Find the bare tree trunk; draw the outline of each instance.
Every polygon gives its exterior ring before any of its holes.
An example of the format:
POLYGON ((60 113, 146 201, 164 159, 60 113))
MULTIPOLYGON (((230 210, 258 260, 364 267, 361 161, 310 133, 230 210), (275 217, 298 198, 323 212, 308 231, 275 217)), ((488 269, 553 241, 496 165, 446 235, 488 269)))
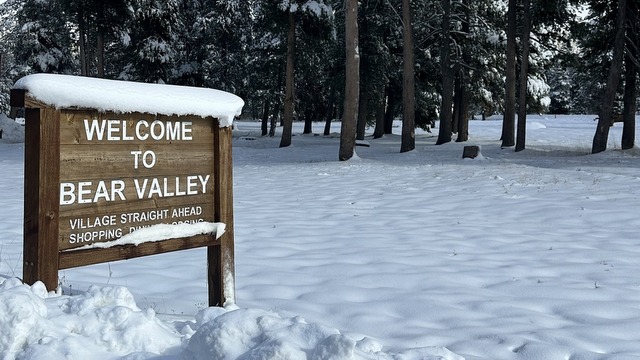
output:
POLYGON ((368 117, 369 105, 370 91, 361 91, 360 94, 359 106, 358 117, 356 132, 356 140, 364 140, 368 117))
POLYGON ((630 55, 627 55, 626 68, 626 77, 624 95, 623 128, 621 145, 623 150, 631 149, 634 147, 635 137, 635 126, 636 122, 635 120, 637 105, 636 101, 637 93, 636 84, 637 86, 637 70, 630 57, 630 55))
POLYGON ((466 84, 461 87, 461 97, 460 101, 461 103, 460 112, 460 116, 458 124, 458 134, 456 142, 464 142, 468 141, 469 137, 469 95, 466 84))
POLYGON ((270 104, 268 99, 265 99, 262 118, 261 129, 261 135, 265 137, 268 133, 268 122, 269 114, 270 104))
POLYGON ((97 69, 97 77, 104 78, 104 72, 105 74, 104 67, 104 34, 102 30, 98 27, 96 42, 97 69))
POLYGON ((335 100, 336 94, 337 88, 336 90, 337 85, 334 79, 332 82, 330 95, 327 108, 327 112, 325 120, 325 124, 323 134, 326 136, 330 135, 331 127, 331 123, 335 116, 335 100))
POLYGON ((323 135, 328 136, 326 135, 330 135, 332 118, 331 117, 327 117, 326 121, 325 119, 325 124, 324 128, 323 135))
POLYGON ((461 99, 462 83, 460 70, 459 68, 456 72, 454 83, 453 109, 452 116, 452 133, 457 133, 459 125, 459 121, 461 116, 461 108, 462 104, 461 99))
POLYGON ((415 150, 415 82, 414 59, 414 41, 413 36, 412 13, 410 0, 403 0, 402 7, 403 29, 403 121, 400 153, 415 150))
MULTIPOLYGON (((468 140, 469 132, 469 93, 468 89, 469 85, 469 70, 463 66, 459 71, 460 83, 459 112, 457 128, 457 134, 456 142, 465 142, 468 140)), ((464 15, 462 23, 462 31, 464 38, 462 48, 463 65, 470 66, 471 61, 470 44, 469 45, 470 37, 471 8, 469 0, 462 0, 464 15)))
POLYGON ((459 89, 458 107, 457 134, 456 142, 466 142, 468 139, 469 117, 469 98, 467 89, 466 78, 466 74, 461 73, 460 80, 461 83, 459 89))
POLYGON ((528 90, 528 74, 530 42, 531 21, 530 0, 523 0, 523 24, 521 41, 522 43, 522 53, 520 73, 520 80, 518 106, 518 113, 517 134, 515 151, 518 152, 525 149, 526 137, 527 98, 528 90))
POLYGON ((381 86, 379 91, 380 99, 376 107, 376 122, 375 129, 373 135, 373 139, 381 138, 384 134, 384 122, 385 114, 386 96, 385 87, 381 86))
POLYGON ((388 101, 387 103, 387 107, 384 118, 384 134, 392 134, 394 116, 396 105, 397 99, 392 92, 390 85, 387 89, 387 97, 388 101))
POLYGON ((606 89, 602 98, 602 102, 599 113, 599 118, 597 128, 593 140, 592 149, 592 153, 598 153, 606 150, 608 140, 609 130, 612 123, 613 108, 613 104, 620 79, 624 52, 625 30, 625 23, 627 7, 627 0, 619 0, 616 19, 616 32, 615 36, 612 61, 608 76, 606 89))
POLYGON ((628 45, 625 60, 625 66, 626 70, 625 79, 624 101, 623 124, 622 140, 621 145, 623 150, 632 149, 635 144, 636 121, 635 120, 637 108, 637 68, 633 60, 638 58, 638 32, 639 10, 636 1, 627 1, 627 18, 628 16, 627 39, 628 45))
POLYGON ((517 0, 508 0, 507 48, 506 53, 506 64, 505 97, 502 132, 502 147, 510 147, 515 145, 515 118, 516 96, 516 33, 517 19, 516 15, 517 7, 517 0))
POLYGON ((451 8, 450 0, 441 0, 443 14, 441 28, 442 33, 441 56, 442 86, 442 101, 440 113, 440 125, 438 139, 435 145, 438 145, 450 142, 452 137, 452 113, 453 91, 453 78, 451 69, 450 50, 450 36, 451 8))
POLYGON ((310 134, 312 133, 312 129, 313 121, 311 116, 312 115, 307 113, 305 116, 304 125, 303 134, 310 134))
POLYGON ((294 63, 295 41, 295 13, 290 10, 288 14, 289 22, 289 26, 287 40, 287 62, 286 69, 285 92, 283 126, 283 130, 280 145, 280 147, 286 147, 291 145, 293 118, 294 94, 294 63))
MULTIPOLYGON (((279 115, 280 109, 280 102, 278 99, 277 95, 275 95, 275 99, 274 103, 272 116, 271 118, 269 134, 270 137, 274 137, 275 135, 276 130, 277 126, 277 122, 279 115)), ((279 84, 278 87, 280 86, 279 84)))
POLYGON ((78 12, 78 24, 79 38, 78 42, 79 44, 79 48, 80 66, 81 76, 88 76, 88 64, 86 50, 86 24, 83 11, 80 9, 78 12))
POLYGON ((345 0, 345 36, 346 50, 345 73, 345 95, 343 119, 341 129, 339 156, 339 161, 345 161, 351 159, 355 153, 356 126, 357 122, 359 101, 359 66, 358 37, 358 24, 357 20, 358 6, 357 0, 345 0))

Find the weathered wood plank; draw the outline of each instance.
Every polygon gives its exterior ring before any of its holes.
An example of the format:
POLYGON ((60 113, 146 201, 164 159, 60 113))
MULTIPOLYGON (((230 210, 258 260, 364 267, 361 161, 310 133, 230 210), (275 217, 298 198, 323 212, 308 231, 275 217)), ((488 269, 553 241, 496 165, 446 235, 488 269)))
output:
POLYGON ((213 190, 209 191, 205 194, 201 194, 196 201, 194 196, 165 197, 161 198, 155 197, 150 199, 146 198, 129 202, 119 202, 108 204, 105 200, 101 200, 96 203, 76 204, 61 207, 61 217, 76 217, 85 215, 96 216, 112 214, 120 214, 130 212, 134 212, 177 208, 187 206, 196 205, 213 204, 214 200, 213 190))
POLYGON ((153 143, 166 144, 184 143, 213 145, 210 140, 213 135, 213 121, 197 117, 181 116, 168 116, 139 113, 118 114, 109 112, 104 114, 96 111, 72 110, 62 110, 61 144, 110 144, 119 143, 129 146, 153 143), (184 125, 185 133, 181 131, 171 132, 167 126, 167 122, 171 123, 171 130, 184 129, 179 125, 184 125), (92 138, 89 139, 85 125, 87 119, 89 127, 92 138), (102 129, 103 139, 99 141, 97 129, 102 129), (112 136, 111 140, 107 137, 108 133, 112 136), (167 135, 171 133, 177 137, 167 135), (154 124, 157 120, 160 123, 154 124), (94 119, 97 123, 93 124, 94 119), (144 139, 137 136, 141 135, 144 139))
POLYGON ((152 177, 165 176, 169 173, 173 176, 206 174, 211 172, 211 165, 213 161, 213 146, 203 148, 197 145, 192 147, 187 144, 158 146, 139 147, 135 145, 130 146, 96 145, 67 145, 61 146, 61 181, 79 180, 106 179, 125 177, 131 178, 138 177, 152 177), (146 151, 153 151, 153 155, 143 158, 146 151), (148 168, 144 165, 153 162, 153 166, 148 168), (132 154, 132 151, 139 151, 137 155, 132 154))
POLYGON ((189 249, 207 246, 214 247, 220 243, 216 238, 215 233, 211 235, 200 235, 192 237, 173 239, 155 242, 149 242, 138 245, 127 245, 101 249, 73 250, 60 253, 58 268, 65 269, 107 262, 130 259, 169 252, 189 249))
POLYGON ((57 267, 58 245, 59 192, 59 112, 53 109, 43 108, 41 109, 26 109, 25 135, 29 145, 25 147, 25 181, 24 230, 24 261, 23 274, 25 282, 31 284, 39 280, 43 282, 49 291, 53 291, 58 287, 57 267))
POLYGON ((180 208, 169 208, 135 212, 129 211, 121 213, 111 213, 107 215, 101 215, 85 214, 81 216, 67 216, 61 215, 60 220, 59 249, 64 250, 71 249, 94 243, 112 241, 140 228, 158 224, 171 224, 205 222, 214 222, 214 208, 213 203, 207 204, 191 204, 188 209, 180 208))
POLYGON ((215 188, 216 221, 226 223, 226 232, 220 239, 220 247, 209 247, 207 256, 208 260, 209 300, 209 306, 221 306, 230 301, 235 303, 235 276, 233 198, 232 129, 228 127, 222 128, 217 127, 214 133, 217 146, 215 152, 215 178, 217 182, 215 188))

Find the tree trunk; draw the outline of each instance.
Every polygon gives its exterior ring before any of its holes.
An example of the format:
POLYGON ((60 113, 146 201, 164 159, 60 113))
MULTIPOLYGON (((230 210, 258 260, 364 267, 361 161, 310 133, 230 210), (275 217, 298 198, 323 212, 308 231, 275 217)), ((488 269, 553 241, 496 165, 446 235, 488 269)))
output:
POLYGON ((277 122, 280 110, 279 107, 280 107, 280 103, 276 95, 275 94, 276 98, 274 102, 273 111, 273 113, 271 119, 269 134, 270 137, 274 137, 275 135, 276 130, 277 126, 277 122))
POLYGON ((265 99, 265 101, 263 111, 261 127, 261 135, 265 137, 268 133, 268 122, 269 114, 270 104, 268 99, 265 99))
POLYGON ((626 69, 624 97, 623 128, 621 145, 623 150, 631 149, 634 147, 635 137, 635 126, 636 122, 635 120, 637 104, 636 103, 637 91, 636 87, 637 83, 637 70, 630 57, 630 55, 627 55, 627 60, 625 65, 626 69))
POLYGON ((358 26, 357 18, 358 8, 358 0, 345 0, 345 41, 346 47, 345 74, 345 96, 343 118, 341 130, 339 156, 339 160, 343 161, 351 159, 355 153, 355 140, 359 101, 359 71, 358 26))
POLYGON ((502 147, 510 147, 515 145, 515 118, 516 96, 516 39, 517 33, 516 29, 517 23, 517 0, 508 0, 507 48, 506 51, 506 64, 505 97, 502 133, 502 147))
POLYGON ((458 130, 461 113, 462 99, 461 97, 462 85, 461 72, 460 74, 461 69, 457 69, 456 72, 454 83, 453 109, 452 114, 452 133, 456 133, 458 130))
POLYGON ((622 140, 621 145, 623 150, 631 149, 634 147, 635 139, 636 123, 635 119, 637 107, 637 68, 633 60, 638 58, 638 47, 639 43, 638 38, 638 7, 635 1, 628 1, 627 6, 628 25, 627 30, 627 41, 629 44, 625 60, 625 69, 626 67, 625 79, 623 125, 622 140))
POLYGON ((308 113, 306 117, 305 115, 304 125, 303 134, 311 134, 312 132, 312 127, 313 121, 309 114, 308 113))
MULTIPOLYGON (((460 83, 459 114, 457 128, 457 134, 456 142, 464 142, 468 141, 469 131, 469 93, 468 89, 469 85, 469 70, 463 66, 459 71, 460 83)), ((470 27, 471 17, 471 5, 469 0, 462 0, 464 15, 462 23, 462 31, 464 38, 462 46, 462 51, 463 65, 470 66, 471 62, 470 43, 469 45, 471 28, 470 27)))
POLYGON ((397 99, 392 92, 391 87, 387 87, 387 107, 384 118, 384 134, 392 134, 394 116, 397 99))
POLYGON ((522 43, 522 52, 520 74, 520 80, 518 106, 518 112, 517 135, 515 151, 517 152, 525 149, 526 135, 527 98, 528 90, 528 72, 529 60, 531 21, 530 0, 523 0, 523 24, 521 41, 522 43))
POLYGON ((400 153, 415 150, 415 82, 414 59, 414 44, 412 18, 412 13, 410 0, 403 0, 402 7, 403 29, 403 121, 400 153))
POLYGON ((332 119, 328 117, 325 121, 324 132, 323 130, 323 135, 327 136, 330 135, 331 127, 331 125, 332 119))
POLYGON ((469 122, 470 118, 469 113, 469 94, 465 83, 461 88, 461 100, 460 116, 458 124, 458 134, 456 142, 464 142, 468 141, 469 137, 469 122))
POLYGON ((450 0, 441 0, 443 10, 443 14, 441 28, 442 33, 441 56, 442 88, 442 104, 441 102, 439 133, 436 145, 438 145, 450 142, 452 137, 452 113, 453 91, 453 78, 451 69, 450 50, 450 23, 451 19, 450 0))
POLYGON ((104 78, 104 35, 103 31, 99 26, 98 28, 96 42, 97 69, 97 78, 104 78))
POLYGON ((620 79, 624 52, 625 36, 625 22, 627 7, 627 0, 619 0, 616 19, 616 29, 611 67, 610 67, 605 91, 602 97, 602 102, 599 113, 599 117, 596 132, 593 139, 592 149, 592 153, 598 153, 606 150, 609 132, 609 129, 612 123, 613 105, 617 89, 620 79))
POLYGON ((331 127, 331 123, 335 116, 335 100, 337 89, 336 81, 332 80, 331 90, 328 103, 324 129, 323 134, 326 136, 330 135, 331 127))
POLYGON ((283 130, 280 145, 280 147, 286 147, 291 145, 293 118, 294 94, 294 63, 295 41, 295 13, 290 10, 288 14, 289 26, 287 40, 287 60, 286 69, 285 92, 283 126, 283 130))
POLYGON ((456 142, 464 142, 468 141, 469 115, 469 97, 467 89, 466 78, 466 74, 461 74, 460 80, 461 82, 459 90, 459 109, 457 127, 457 134, 456 142))
POLYGON ((80 9, 78 13, 78 29, 79 37, 78 41, 79 45, 80 68, 81 76, 88 76, 88 64, 86 50, 86 23, 84 17, 83 11, 80 9))
POLYGON ((369 105, 370 91, 360 91, 360 98, 359 105, 357 126, 356 133, 356 140, 364 140, 368 117, 369 105))
POLYGON ((375 129, 373 135, 373 139, 381 138, 384 134, 384 124, 385 112, 386 98, 385 87, 381 85, 380 92, 380 99, 376 107, 376 122, 375 129))

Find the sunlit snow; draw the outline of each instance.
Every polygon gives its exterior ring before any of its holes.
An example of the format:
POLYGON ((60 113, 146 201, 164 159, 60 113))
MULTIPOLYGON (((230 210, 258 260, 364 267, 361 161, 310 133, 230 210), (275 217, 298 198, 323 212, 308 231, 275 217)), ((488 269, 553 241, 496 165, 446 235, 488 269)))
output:
POLYGON ((124 113, 131 112, 139 112, 168 115, 193 115, 203 117, 211 116, 220 120, 220 126, 230 126, 235 116, 239 115, 244 105, 243 100, 236 96, 219 90, 171 85, 130 82, 65 75, 47 74, 33 74, 22 78, 16 82, 13 88, 27 90, 30 97, 45 104, 58 108, 70 108, 77 107, 124 113))
MULTIPOLYGON (((500 149, 502 117, 470 121, 470 141, 436 146, 437 133, 416 133, 416 150, 400 154, 400 121, 383 139, 366 138, 369 147, 357 147, 358 157, 346 162, 338 162, 339 135, 301 135, 302 123, 295 123, 292 147, 279 149, 279 138, 260 137, 260 122, 236 121, 234 132, 234 215, 236 303, 225 308, 207 308, 206 249, 197 249, 60 271, 60 293, 47 293, 42 284, 21 285, 24 144, 20 142, 22 127, 0 115, 0 127, 5 130, 0 145, 0 191, 2 198, 0 218, 0 359, 271 359, 534 360, 547 359, 640 359, 640 251, 637 244, 640 227, 640 150, 620 151, 621 125, 611 127, 608 151, 591 156, 591 143, 595 128, 594 116, 529 116, 526 150, 516 153, 512 148, 500 149), (475 159, 461 159, 464 145, 481 145, 481 156, 475 159)), ((321 134, 324 124, 315 123, 314 134, 321 134)), ((333 131, 339 131, 340 123, 332 124, 333 131)))

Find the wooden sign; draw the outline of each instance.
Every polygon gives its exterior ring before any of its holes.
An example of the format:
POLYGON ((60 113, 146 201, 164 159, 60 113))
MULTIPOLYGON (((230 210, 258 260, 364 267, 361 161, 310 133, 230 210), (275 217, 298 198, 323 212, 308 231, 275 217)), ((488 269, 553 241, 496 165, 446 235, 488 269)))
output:
POLYGON ((219 306, 234 300, 233 217, 232 190, 231 127, 219 127, 218 120, 212 117, 155 115, 141 112, 123 113, 73 108, 57 109, 30 98, 27 91, 12 89, 11 106, 25 107, 25 180, 24 281, 30 284, 41 279, 50 291, 58 286, 58 270, 99 263, 206 246, 208 250, 209 303, 219 306), (178 230, 176 236, 169 235, 157 238, 158 229, 178 230))
POLYGON ((214 150, 215 146, 214 129, 217 125, 215 119, 187 118, 130 114, 123 115, 82 111, 62 111, 60 126, 60 196, 59 247, 61 251, 92 246, 96 243, 114 241, 137 230, 156 224, 192 224, 202 222, 215 222, 214 209, 214 150))

